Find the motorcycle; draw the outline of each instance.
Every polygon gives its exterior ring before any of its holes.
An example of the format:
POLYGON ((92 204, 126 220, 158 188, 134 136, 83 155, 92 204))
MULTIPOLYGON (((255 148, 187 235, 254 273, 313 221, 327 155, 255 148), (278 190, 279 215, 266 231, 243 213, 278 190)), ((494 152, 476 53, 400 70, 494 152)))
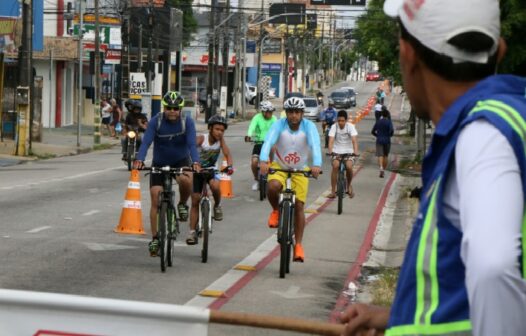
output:
POLYGON ((125 160, 129 171, 131 171, 133 166, 133 162, 134 162, 140 146, 141 138, 140 134, 137 129, 127 131, 125 141, 126 145, 125 160))
POLYGON ((317 96, 317 100, 319 105, 323 107, 324 105, 324 103, 323 96, 317 96))

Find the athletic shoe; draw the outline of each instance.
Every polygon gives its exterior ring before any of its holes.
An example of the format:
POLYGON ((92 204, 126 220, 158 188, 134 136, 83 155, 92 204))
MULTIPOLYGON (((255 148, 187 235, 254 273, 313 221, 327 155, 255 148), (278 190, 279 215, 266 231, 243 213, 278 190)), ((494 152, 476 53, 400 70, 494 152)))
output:
POLYGON ((152 257, 157 257, 158 255, 159 245, 159 241, 157 238, 153 238, 151 242, 148 245, 149 250, 151 258, 152 257))
POLYGON ((252 191, 258 191, 259 189, 259 181, 258 183, 257 181, 253 183, 252 187, 252 191))
POLYGON ((294 247, 294 254, 293 261, 296 262, 304 262, 304 252, 303 248, 301 244, 297 243, 294 247))
POLYGON ((223 219, 223 214, 221 206, 216 206, 218 207, 214 207, 214 219, 217 221, 222 221, 223 219))
POLYGON ((189 231, 186 241, 187 245, 195 245, 198 243, 198 239, 197 234, 195 230, 190 230, 192 231, 189 231))
POLYGON ((384 178, 384 172, 382 169, 379 174, 380 179, 381 178, 384 178))
POLYGON ((180 220, 184 222, 188 220, 188 206, 184 205, 186 204, 179 203, 177 206, 177 208, 179 215, 180 220))
POLYGON ((279 219, 279 211, 277 210, 272 210, 268 220, 268 224, 269 228, 276 228, 278 227, 279 219))

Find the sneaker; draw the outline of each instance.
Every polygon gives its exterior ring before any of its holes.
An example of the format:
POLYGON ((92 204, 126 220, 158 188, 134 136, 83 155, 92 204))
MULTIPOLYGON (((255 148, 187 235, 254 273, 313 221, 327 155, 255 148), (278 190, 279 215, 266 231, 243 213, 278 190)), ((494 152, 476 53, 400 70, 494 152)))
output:
POLYGON ((213 210, 214 215, 214 219, 217 221, 222 221, 223 218, 223 214, 221 206, 216 206, 218 207, 214 207, 214 212, 213 210))
POLYGON ((258 191, 259 189, 259 181, 258 183, 257 181, 253 183, 252 187, 252 191, 258 191))
POLYGON ((384 172, 382 169, 379 174, 380 179, 381 178, 384 178, 384 172))
POLYGON ((122 156, 121 160, 126 161, 127 161, 127 155, 126 154, 122 154, 122 156))
POLYGON ((148 247, 150 254, 151 257, 157 257, 158 255, 159 245, 159 241, 157 238, 153 238, 151 242, 148 245, 148 247))
POLYGON ((184 204, 180 203, 177 206, 177 212, 178 210, 180 220, 184 222, 188 220, 188 206, 184 204))
POLYGON ((198 243, 198 239, 197 234, 195 230, 190 230, 186 239, 186 244, 189 245, 195 245, 198 243))
POLYGON ((297 243, 294 247, 294 254, 293 261, 296 262, 304 262, 304 252, 303 248, 301 244, 297 243))
POLYGON ((268 220, 268 224, 269 228, 276 228, 278 227, 279 217, 279 211, 277 210, 272 210, 268 220))

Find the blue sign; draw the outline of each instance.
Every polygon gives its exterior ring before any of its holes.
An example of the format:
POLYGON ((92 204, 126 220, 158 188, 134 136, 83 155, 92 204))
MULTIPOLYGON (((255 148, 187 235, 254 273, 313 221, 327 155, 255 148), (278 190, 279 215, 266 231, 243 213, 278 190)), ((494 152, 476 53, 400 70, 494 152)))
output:
POLYGON ((19 0, 4 0, 0 1, 0 16, 5 17, 12 17, 19 18, 21 14, 21 9, 20 11, 21 6, 19 2, 19 0))
POLYGON ((249 41, 246 41, 246 53, 256 53, 256 41, 251 40, 247 40, 249 41))
POLYGON ((280 64, 265 63, 263 64, 262 65, 262 69, 263 71, 267 71, 280 72, 282 68, 282 65, 280 64))
MULTIPOLYGON (((32 40, 33 45, 32 47, 34 51, 43 51, 43 41, 44 39, 43 34, 43 25, 44 17, 43 19, 44 5, 44 0, 33 0, 33 42, 32 40)), ((6 0, 1 0, 4 1, 6 0)))

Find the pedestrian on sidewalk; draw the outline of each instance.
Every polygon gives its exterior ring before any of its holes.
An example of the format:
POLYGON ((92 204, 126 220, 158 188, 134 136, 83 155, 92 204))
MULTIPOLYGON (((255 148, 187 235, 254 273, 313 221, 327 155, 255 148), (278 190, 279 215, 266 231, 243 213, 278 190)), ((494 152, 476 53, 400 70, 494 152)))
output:
POLYGON ((378 159, 379 167, 379 177, 382 178, 384 177, 384 171, 387 167, 388 161, 388 156, 390 152, 391 142, 391 138, 394 134, 394 130, 392 122, 389 116, 388 110, 386 108, 381 110, 380 119, 377 120, 371 131, 372 135, 376 137, 376 155, 378 159))
POLYGON ((112 106, 111 105, 107 100, 103 99, 100 106, 101 112, 101 123, 102 125, 101 134, 103 133, 102 129, 106 129, 108 133, 108 136, 112 136, 113 133, 110 127, 111 117, 112 106))
POLYGON ((526 328, 526 225, 524 220, 526 187, 526 126, 526 79, 510 75, 493 75, 506 52, 506 45, 500 34, 500 19, 499 0, 436 0, 432 1, 388 0, 384 4, 384 12, 398 19, 400 29, 399 56, 404 87, 417 116, 430 118, 437 127, 424 160, 422 173, 423 187, 418 213, 406 251, 393 304, 390 309, 357 304, 349 307, 341 316, 342 323, 346 324, 344 334, 429 335, 524 335, 526 328))
POLYGON ((110 129, 112 133, 112 137, 119 139, 119 135, 117 130, 118 128, 118 124, 120 125, 123 114, 122 110, 118 104, 115 98, 111 98, 110 100, 111 108, 111 113, 112 119, 110 125, 110 129))

